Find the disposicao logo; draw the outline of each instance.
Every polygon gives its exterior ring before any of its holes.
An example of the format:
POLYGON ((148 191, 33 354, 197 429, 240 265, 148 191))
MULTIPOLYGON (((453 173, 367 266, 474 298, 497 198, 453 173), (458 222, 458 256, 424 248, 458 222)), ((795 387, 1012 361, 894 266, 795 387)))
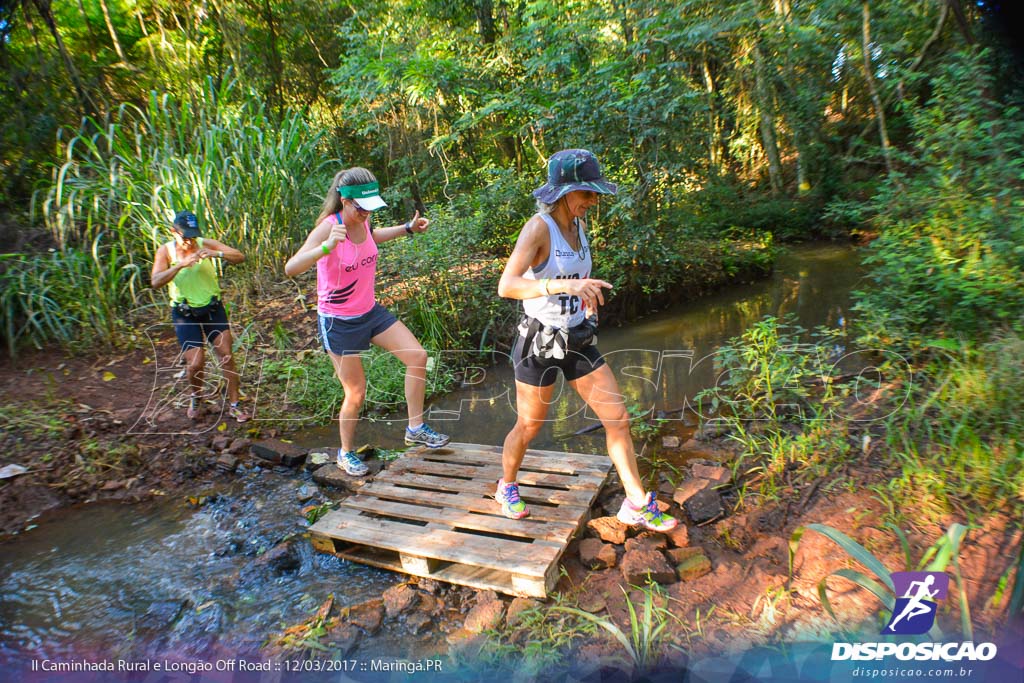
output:
POLYGON ((945 573, 935 572, 893 572, 892 577, 896 593, 897 597, 890 620, 880 633, 884 634, 919 635, 927 633, 934 624, 937 608, 937 600, 945 599, 948 593, 949 577, 945 573))
MULTIPOLYGON (((937 600, 947 599, 950 578, 943 572, 894 572, 892 576, 895 592, 897 596, 890 619, 880 633, 884 635, 920 635, 928 633, 934 624, 937 610, 937 600)), ((991 660, 997 655, 997 646, 992 643, 975 643, 969 642, 903 642, 834 643, 831 660, 879 660, 893 655, 900 660, 932 661, 991 660)))

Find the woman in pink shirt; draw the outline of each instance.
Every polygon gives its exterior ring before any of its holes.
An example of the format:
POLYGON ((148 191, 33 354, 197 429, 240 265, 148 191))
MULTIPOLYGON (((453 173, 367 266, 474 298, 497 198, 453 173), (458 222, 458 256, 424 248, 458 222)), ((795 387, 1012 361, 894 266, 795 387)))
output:
POLYGON ((404 225, 374 229, 370 221, 372 212, 387 205, 379 195, 379 185, 371 172, 363 168, 355 167, 338 172, 325 199, 316 225, 301 248, 286 264, 285 272, 291 278, 316 266, 319 334, 344 390, 344 398, 339 417, 340 447, 337 458, 338 466, 351 475, 362 476, 369 471, 355 453, 355 431, 366 392, 366 380, 360 354, 374 344, 390 352, 406 365, 405 394, 408 407, 408 426, 405 433, 406 444, 438 448, 448 444, 449 437, 435 432, 422 419, 426 382, 427 353, 409 329, 375 300, 375 278, 379 244, 397 238, 425 232, 431 221, 418 213, 404 225))

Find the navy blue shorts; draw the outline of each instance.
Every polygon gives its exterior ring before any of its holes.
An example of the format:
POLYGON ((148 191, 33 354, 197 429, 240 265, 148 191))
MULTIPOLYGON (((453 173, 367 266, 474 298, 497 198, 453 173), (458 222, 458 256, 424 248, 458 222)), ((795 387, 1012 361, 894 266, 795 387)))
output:
POLYGON ((319 334, 324 350, 337 355, 357 354, 369 349, 372 338, 385 331, 397 322, 397 318, 379 303, 375 303, 374 307, 365 314, 349 320, 336 317, 319 314, 319 334))
POLYGON ((208 314, 198 317, 185 317, 178 312, 177 308, 172 306, 172 319, 177 338, 182 349, 187 350, 191 348, 203 348, 207 340, 212 343, 222 332, 230 330, 226 311, 222 302, 218 301, 208 314))
POLYGON ((568 351, 564 359, 540 359, 532 355, 522 356, 523 336, 518 334, 511 353, 515 379, 520 382, 539 387, 552 386, 556 381, 559 370, 563 373, 567 381, 574 381, 593 372, 606 363, 595 344, 591 344, 580 351, 568 351))

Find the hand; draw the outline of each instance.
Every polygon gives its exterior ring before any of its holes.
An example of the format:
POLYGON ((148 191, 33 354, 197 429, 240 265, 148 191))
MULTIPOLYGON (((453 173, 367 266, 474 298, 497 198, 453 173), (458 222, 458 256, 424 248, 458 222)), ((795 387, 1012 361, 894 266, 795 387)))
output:
POLYGON ((421 233, 426 232, 429 226, 430 222, 429 218, 421 217, 417 209, 413 218, 408 224, 411 230, 416 233, 421 233))
POLYGON ((220 256, 220 252, 217 250, 213 250, 205 248, 201 248, 198 253, 200 259, 211 258, 216 258, 220 256))
POLYGON ((597 307, 604 304, 603 289, 612 289, 613 285, 606 281, 595 279, 583 279, 579 280, 560 280, 560 282, 566 282, 570 283, 567 293, 579 296, 586 306, 589 311, 596 311, 597 307))
POLYGON ((335 223, 332 227, 327 239, 326 239, 324 243, 330 251, 339 243, 345 241, 347 237, 347 230, 343 223, 335 223))
POLYGON ((201 252, 205 250, 199 250, 189 254, 180 260, 178 265, 182 268, 187 268, 192 266, 199 262, 203 257, 201 252))

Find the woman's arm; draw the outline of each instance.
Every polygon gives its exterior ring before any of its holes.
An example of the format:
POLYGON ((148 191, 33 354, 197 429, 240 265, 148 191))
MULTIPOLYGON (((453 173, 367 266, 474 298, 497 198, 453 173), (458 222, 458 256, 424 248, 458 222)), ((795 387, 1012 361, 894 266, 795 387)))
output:
POLYGON ((302 247, 288 261, 285 266, 285 274, 289 277, 294 277, 310 269, 317 261, 328 253, 340 242, 346 240, 347 232, 343 223, 329 223, 326 218, 310 233, 302 247))
POLYGON ((421 233, 426 232, 430 224, 430 219, 420 216, 417 210, 414 216, 409 222, 402 225, 375 229, 371 232, 375 243, 380 244, 407 235, 411 236, 415 233, 421 233))
POLYGON ((181 260, 173 267, 169 265, 169 256, 167 250, 166 244, 159 247, 154 260, 153 268, 151 274, 151 285, 153 289, 158 289, 164 286, 173 280, 176 275, 183 269, 192 266, 200 260, 199 252, 194 252, 181 260))
POLYGON ((245 257, 243 253, 216 240, 208 238, 204 238, 203 242, 204 246, 199 251, 201 258, 219 258, 231 264, 238 264, 244 261, 245 257))

